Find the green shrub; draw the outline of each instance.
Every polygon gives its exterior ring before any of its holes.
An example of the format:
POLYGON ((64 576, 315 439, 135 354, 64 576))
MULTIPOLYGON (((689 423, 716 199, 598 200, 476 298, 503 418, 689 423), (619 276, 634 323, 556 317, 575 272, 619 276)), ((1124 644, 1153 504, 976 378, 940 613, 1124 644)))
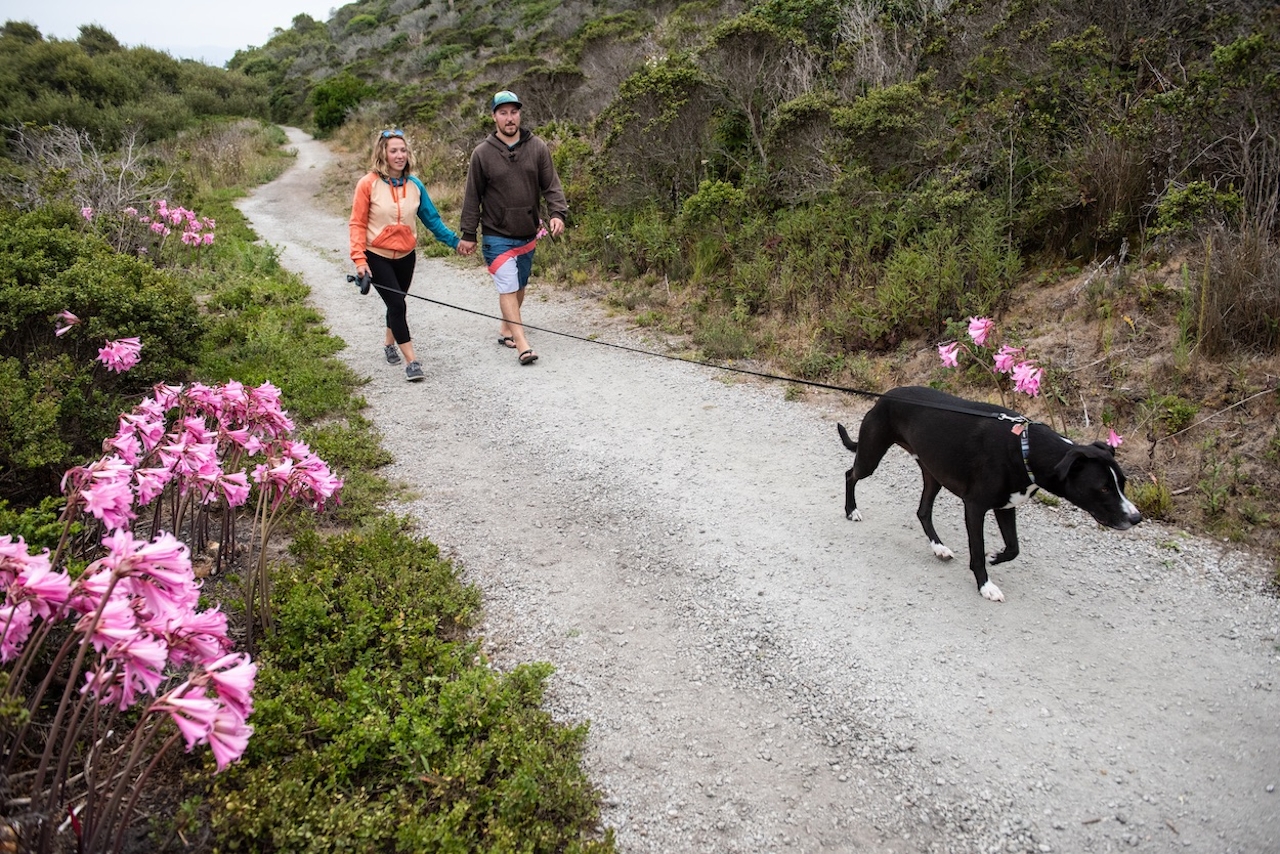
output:
POLYGON ((95 234, 84 232, 84 218, 68 207, 52 207, 29 213, 0 212, 0 496, 22 505, 53 493, 65 468, 101 454, 101 437, 114 434, 119 413, 128 408, 126 401, 159 383, 184 382, 199 350, 203 324, 191 290, 174 276, 134 257, 117 254, 95 234), (138 365, 126 373, 112 373, 97 361, 98 349, 112 339, 140 337, 143 355, 138 365), (60 337, 55 335, 58 314, 67 309, 83 321, 60 337))
MULTIPOLYGON (((305 420, 355 412, 364 402, 349 399, 349 389, 359 384, 353 373, 341 361, 321 357, 337 354, 345 344, 327 331, 318 312, 304 301, 308 290, 298 277, 283 270, 272 247, 243 243, 235 256, 227 259, 217 271, 204 271, 193 277, 194 284, 207 294, 208 321, 200 357, 204 378, 213 381, 237 380, 251 386, 270 381, 282 390, 292 416, 305 420)), ((358 292, 352 290, 350 299, 359 299, 358 292)))
POLYGON ((314 106, 314 120, 317 128, 322 132, 332 131, 344 123, 348 112, 370 93, 370 87, 350 73, 345 71, 329 78, 316 85, 312 91, 311 99, 314 106))
POLYGON ((730 317, 716 315, 702 319, 693 335, 693 341, 699 348, 705 358, 713 361, 743 359, 752 356, 754 351, 754 344, 748 331, 742 323, 730 317))
POLYGON ((377 28, 379 22, 375 15, 367 14, 358 14, 350 19, 345 28, 346 34, 350 35, 367 33, 377 28))
POLYGON ((432 543, 410 537, 402 524, 387 518, 369 529, 328 539, 301 534, 292 547, 298 565, 277 569, 277 630, 260 654, 252 738, 245 759, 218 778, 211 796, 211 820, 219 845, 229 850, 311 852, 402 852, 447 851, 609 852, 613 846, 611 834, 597 835, 598 797, 578 767, 586 726, 560 728, 540 707, 548 664, 523 665, 504 675, 485 667, 478 644, 465 638, 480 613, 479 591, 463 585, 432 543))
POLYGON ((1198 405, 1176 395, 1168 394, 1162 395, 1154 394, 1143 404, 1149 418, 1157 422, 1163 427, 1165 435, 1176 433, 1190 426, 1199 410, 1198 405))
POLYGON ((1172 493, 1162 481, 1142 482, 1135 482, 1131 481, 1127 487, 1128 496, 1139 509, 1145 518, 1156 520, 1167 520, 1171 518, 1174 508, 1172 493))

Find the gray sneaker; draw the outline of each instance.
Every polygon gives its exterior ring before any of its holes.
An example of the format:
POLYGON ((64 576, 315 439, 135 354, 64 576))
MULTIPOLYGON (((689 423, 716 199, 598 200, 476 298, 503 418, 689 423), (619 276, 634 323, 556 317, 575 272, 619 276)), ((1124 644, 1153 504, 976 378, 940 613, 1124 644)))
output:
POLYGON ((406 379, 411 382, 422 381, 425 377, 420 361, 415 361, 407 363, 406 370, 406 379))
POLYGON ((401 361, 401 357, 397 346, 393 344, 391 345, 384 345, 385 357, 389 365, 398 365, 401 361))

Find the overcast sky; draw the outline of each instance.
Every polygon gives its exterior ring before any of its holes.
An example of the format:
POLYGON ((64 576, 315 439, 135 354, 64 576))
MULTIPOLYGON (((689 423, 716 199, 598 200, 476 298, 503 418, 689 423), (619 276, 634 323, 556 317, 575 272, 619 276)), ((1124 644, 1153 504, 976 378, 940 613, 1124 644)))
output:
POLYGON ((37 26, 44 37, 75 40, 82 24, 97 24, 111 33, 123 44, 130 47, 143 45, 168 52, 178 58, 197 59, 216 66, 224 66, 236 50, 264 44, 276 28, 288 28, 296 15, 304 13, 322 22, 328 21, 331 11, 343 5, 343 0, 218 0, 202 3, 183 0, 0 0, 0 21, 27 21, 37 26))

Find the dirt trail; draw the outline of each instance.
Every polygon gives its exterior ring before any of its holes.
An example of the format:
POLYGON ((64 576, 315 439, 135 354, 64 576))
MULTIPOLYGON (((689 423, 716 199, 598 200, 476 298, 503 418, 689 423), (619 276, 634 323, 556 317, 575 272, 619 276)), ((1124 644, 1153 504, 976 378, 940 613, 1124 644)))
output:
MULTIPOLYGON (((914 517, 920 476, 904 453, 891 452, 875 477, 858 486, 865 522, 849 523, 842 513, 843 473, 852 460, 836 436, 835 421, 854 427, 866 405, 853 398, 812 394, 788 403, 780 386, 739 382, 732 375, 534 331, 540 362, 525 368, 495 342, 497 322, 473 313, 411 300, 410 323, 428 379, 413 385, 382 359, 382 303, 347 284, 346 223, 310 200, 331 157, 325 146, 291 129, 298 164, 240 204, 257 231, 306 282, 333 332, 349 344, 341 357, 368 380, 368 412, 395 458, 388 475, 412 486, 416 497, 401 508, 486 591, 486 642, 498 666, 543 659, 556 665, 548 705, 563 720, 591 722, 588 769, 606 795, 605 817, 624 852, 896 851, 1280 851, 1280 605, 1263 591, 1265 568, 1241 555, 1152 522, 1124 534, 1102 530, 1074 508, 1036 504, 1021 511, 1022 555, 992 573, 1009 600, 998 605, 979 598, 967 569, 959 501, 942 495, 936 513, 939 531, 961 557, 947 564, 934 559, 914 517)), ((537 286, 537 261, 526 322, 582 337, 659 348, 590 303, 537 286)), ((479 262, 421 259, 412 293, 485 315, 496 311, 496 298, 479 262)))

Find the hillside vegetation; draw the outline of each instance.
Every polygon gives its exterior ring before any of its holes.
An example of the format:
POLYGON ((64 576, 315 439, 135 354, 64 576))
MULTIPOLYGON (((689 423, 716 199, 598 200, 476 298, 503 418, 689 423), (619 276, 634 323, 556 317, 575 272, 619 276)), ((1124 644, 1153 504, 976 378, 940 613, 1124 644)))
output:
MULTIPOLYGON (((467 152, 491 126, 485 104, 495 89, 513 87, 525 101, 527 121, 550 141, 572 205, 569 233, 539 253, 539 276, 596 297, 702 359, 753 363, 799 379, 874 390, 914 381, 1011 403, 1083 440, 1120 432, 1133 495, 1148 515, 1258 547, 1275 547, 1280 497, 1280 260, 1276 214, 1280 199, 1280 16, 1270 3, 1189 3, 712 3, 385 1, 346 4, 326 23, 303 17, 219 70, 144 48, 125 49, 103 28, 86 24, 75 41, 47 39, 32 25, 9 20, 0 34, 0 535, 56 551, 78 570, 100 553, 101 525, 62 516, 61 474, 98 456, 121 416, 157 383, 274 384, 312 447, 344 477, 343 504, 289 520, 290 553, 272 552, 270 595, 279 622, 258 643, 255 732, 241 760, 215 779, 210 755, 174 753, 147 766, 121 819, 115 850, 510 850, 611 851, 615 845, 579 763, 587 729, 558 727, 540 707, 547 665, 495 672, 473 639, 481 598, 431 546, 379 508, 395 491, 375 474, 388 457, 361 414, 358 379, 332 357, 341 346, 306 300, 308 289, 250 232, 229 200, 284 169, 283 133, 269 123, 301 124, 339 143, 353 168, 330 182, 347 194, 374 127, 405 126, 447 220, 455 221, 467 152), (968 340, 972 316, 993 317, 998 342, 1021 347, 1047 370, 1034 401, 978 360, 942 368, 937 345, 968 340), (144 349, 135 370, 111 369, 98 346, 132 339, 144 349)), ((9 746, 0 840, 44 851, 73 847, 67 806, 102 794, 72 761, 46 780, 38 736, 57 714, 36 683, 74 685, 63 659, 1 674, 0 734, 9 746)), ((236 604, 247 555, 229 502, 209 504, 178 526, 207 578, 202 592, 242 633, 250 608, 236 604)), ((84 756, 73 736, 120 756, 125 740, 72 727, 62 744, 84 756)), ((137 519, 140 535, 162 524, 159 509, 137 519)), ((152 730, 178 743, 176 725, 161 719, 152 730)))
POLYGON ((1004 336, 1048 368, 1041 397, 1010 402, 1089 440, 1114 429, 1128 438, 1121 453, 1146 513, 1256 544, 1270 543, 1279 490, 1276 386, 1280 340, 1280 257, 1276 250, 1280 154, 1280 15, 1272 4, 1252 2, 912 2, 781 0, 641 4, 619 0, 493 4, 474 0, 364 0, 344 5, 325 23, 301 15, 264 45, 239 52, 228 66, 269 87, 271 119, 360 139, 374 126, 411 127, 431 177, 444 187, 461 186, 468 149, 490 128, 485 103, 494 90, 512 87, 526 101, 526 121, 551 142, 572 206, 570 237, 544 256, 542 273, 571 286, 589 289, 645 325, 687 337, 709 359, 758 359, 795 378, 879 389, 901 382, 926 382, 994 400, 1009 393, 1009 380, 981 369, 942 371, 933 347, 963 337, 968 317, 991 315, 1004 336))

